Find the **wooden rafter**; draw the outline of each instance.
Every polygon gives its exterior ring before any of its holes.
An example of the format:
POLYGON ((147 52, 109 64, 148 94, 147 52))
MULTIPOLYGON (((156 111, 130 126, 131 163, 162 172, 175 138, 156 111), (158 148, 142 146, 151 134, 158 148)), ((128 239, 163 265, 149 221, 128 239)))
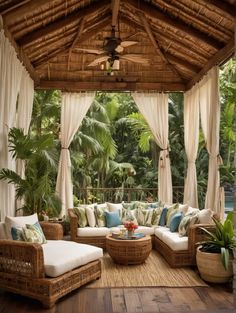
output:
POLYGON ((68 63, 67 68, 69 71, 70 67, 70 60, 72 51, 75 46, 79 40, 80 37, 84 29, 85 19, 86 18, 82 18, 79 24, 78 32, 77 32, 76 36, 73 41, 70 48, 69 47, 68 59, 68 63))
POLYGON ((201 1, 205 6, 209 8, 209 7, 213 6, 220 10, 221 10, 222 13, 226 13, 229 17, 235 19, 236 17, 236 7, 224 1, 220 0, 209 0, 205 1, 201 1))
POLYGON ((151 18, 158 20, 164 23, 169 26, 179 30, 192 37, 203 42, 208 45, 217 50, 222 47, 222 43, 217 40, 212 38, 208 35, 203 33, 196 29, 192 26, 187 24, 183 21, 175 19, 172 18, 167 15, 166 15, 159 9, 155 6, 149 3, 139 2, 138 8, 136 0, 127 0, 126 2, 136 11, 140 11, 151 18))
POLYGON ((174 66, 170 63, 165 54, 161 49, 153 34, 147 19, 146 19, 145 15, 139 12, 138 11, 138 15, 140 19, 143 24, 145 29, 152 44, 156 51, 160 56, 163 62, 168 65, 169 68, 182 80, 183 80, 182 76, 180 74, 174 66))
POLYGON ((95 13, 96 11, 109 4, 109 0, 102 0, 100 1, 95 3, 74 12, 70 14, 65 18, 65 17, 59 19, 47 25, 43 28, 38 29, 29 33, 18 40, 19 44, 22 46, 24 46, 38 39, 48 35, 70 24, 79 20, 80 18, 85 17, 90 14, 95 13))
POLYGON ((117 24, 119 11, 120 5, 120 0, 112 0, 111 6, 112 12, 112 26, 114 26, 114 28, 117 24))
MULTIPOLYGON (((78 43, 80 44, 89 39, 101 31, 102 29, 108 25, 109 25, 110 20, 110 16, 106 16, 98 23, 92 28, 89 31, 82 34, 77 42, 78 45, 78 43)), ((35 63, 34 61, 34 65, 36 69, 42 66, 44 63, 45 62, 49 61, 55 57, 60 55, 64 53, 64 54, 67 53, 71 45, 71 43, 68 44, 60 49, 56 49, 49 54, 41 58, 39 58, 35 63)))
POLYGON ((32 14, 32 12, 40 7, 42 7, 45 5, 47 5, 55 1, 56 0, 40 0, 34 1, 36 0, 32 0, 22 6, 20 6, 14 9, 7 12, 3 15, 4 23, 7 25, 17 18, 22 17, 23 17, 28 14, 32 14))
POLYGON ((118 90, 131 91, 136 90, 143 91, 148 90, 171 91, 185 91, 185 85, 181 83, 162 83, 156 82, 158 83, 135 82, 89 82, 67 81, 54 81, 52 80, 48 81, 43 79, 37 89, 57 89, 67 91, 86 91, 91 90, 98 91, 96 90, 103 91, 111 91, 118 90))
POLYGON ((0 11, 1 15, 5 15, 9 12, 14 10, 19 7, 24 5, 30 1, 31 0, 23 0, 25 1, 21 1, 20 4, 17 0, 16 3, 12 5, 9 7, 10 6, 3 7, 1 8, 0 6, 0 11))
POLYGON ((186 90, 191 89, 193 85, 200 81, 201 79, 213 66, 222 64, 224 62, 232 56, 235 50, 235 38, 233 37, 225 47, 220 50, 215 54, 213 58, 210 59, 207 63, 191 81, 186 85, 186 90))

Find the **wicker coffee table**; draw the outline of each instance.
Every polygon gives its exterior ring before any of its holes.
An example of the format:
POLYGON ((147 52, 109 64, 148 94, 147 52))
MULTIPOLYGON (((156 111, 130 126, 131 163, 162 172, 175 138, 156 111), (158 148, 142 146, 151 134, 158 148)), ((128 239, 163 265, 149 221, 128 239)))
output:
POLYGON ((133 239, 129 240, 125 240, 117 239, 113 238, 112 235, 107 235, 106 238, 106 248, 108 253, 115 263, 128 265, 129 264, 140 264, 144 262, 150 254, 152 247, 151 237, 148 235, 142 238, 134 240, 133 239))

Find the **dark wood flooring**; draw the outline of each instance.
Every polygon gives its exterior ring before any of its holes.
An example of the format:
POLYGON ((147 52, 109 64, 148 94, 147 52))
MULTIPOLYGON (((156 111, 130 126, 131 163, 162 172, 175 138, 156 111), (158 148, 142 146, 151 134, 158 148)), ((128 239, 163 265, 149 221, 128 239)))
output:
POLYGON ((236 312, 234 308, 232 292, 225 286, 212 286, 210 287, 178 288, 114 288, 92 289, 83 287, 73 292, 60 300, 55 307, 49 310, 43 309, 42 305, 37 301, 7 292, 0 290, 0 313, 23 313, 27 312, 48 313, 123 313, 145 312, 147 313, 158 312, 167 312, 183 313, 188 312, 195 313, 200 312, 217 313, 229 313, 236 312))

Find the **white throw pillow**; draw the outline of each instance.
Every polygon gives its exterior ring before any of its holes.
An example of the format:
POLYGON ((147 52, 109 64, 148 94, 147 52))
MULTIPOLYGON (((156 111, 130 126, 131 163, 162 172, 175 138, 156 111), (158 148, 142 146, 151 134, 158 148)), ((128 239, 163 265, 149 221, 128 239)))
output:
POLYGON ((88 222, 89 226, 91 227, 95 227, 96 225, 96 220, 94 210, 94 206, 86 206, 85 209, 88 222))
POLYGON ((200 224, 213 224, 212 215, 213 217, 213 211, 210 209, 202 209, 204 210, 199 210, 201 211, 197 214, 199 221, 200 224))
POLYGON ((11 229, 12 227, 21 228, 26 226, 26 224, 30 224, 32 225, 38 222, 38 216, 36 212, 35 214, 28 216, 24 216, 12 217, 6 216, 5 219, 5 227, 7 238, 8 239, 13 239, 11 233, 11 229))
POLYGON ((112 203, 106 202, 107 205, 110 212, 118 212, 120 219, 122 216, 122 211, 123 207, 122 203, 112 203))
POLYGON ((190 215, 197 214, 201 211, 197 208, 193 208, 190 206, 189 206, 186 214, 184 215, 190 215))

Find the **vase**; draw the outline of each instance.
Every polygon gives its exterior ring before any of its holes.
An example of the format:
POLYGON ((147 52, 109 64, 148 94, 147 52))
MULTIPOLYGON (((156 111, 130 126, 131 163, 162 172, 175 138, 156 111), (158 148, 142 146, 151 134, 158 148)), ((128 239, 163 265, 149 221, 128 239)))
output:
POLYGON ((128 234, 127 234, 129 238, 133 236, 134 236, 134 230, 128 230, 128 234))

